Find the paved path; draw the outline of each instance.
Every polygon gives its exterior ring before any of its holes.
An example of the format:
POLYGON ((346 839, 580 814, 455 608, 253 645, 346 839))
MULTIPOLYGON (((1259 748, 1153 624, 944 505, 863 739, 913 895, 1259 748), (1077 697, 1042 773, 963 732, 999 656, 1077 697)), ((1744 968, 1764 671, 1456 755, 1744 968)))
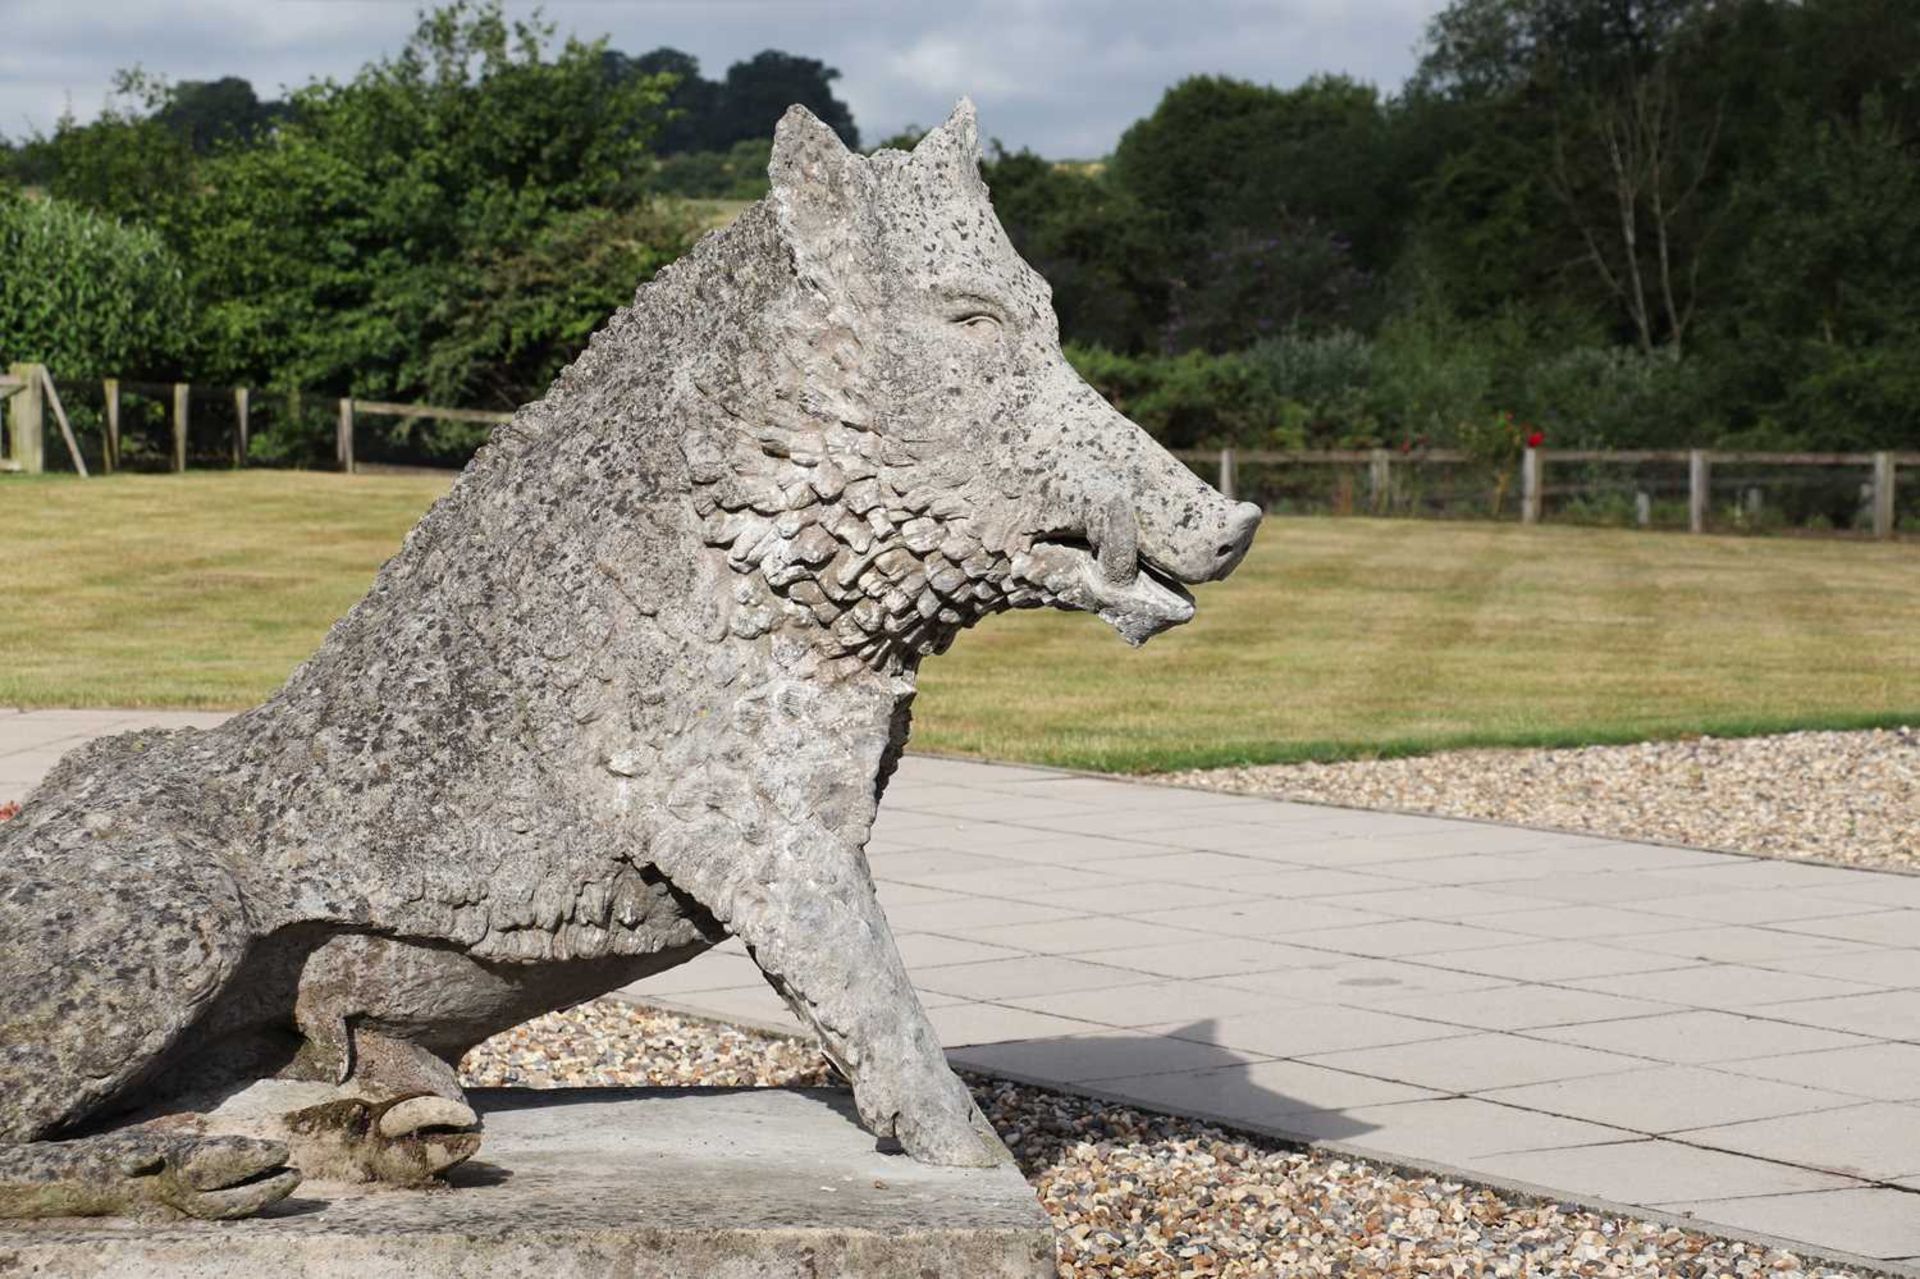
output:
MULTIPOLYGON (((905 957, 955 1061, 1008 1075, 1510 1181, 1880 1259, 1920 1260, 1920 1063, 1920 879, 1488 825, 1232 797, 1022 768, 913 758, 895 782, 869 854, 905 957)), ((0 801, 18 796, 56 754, 88 735, 148 723, 212 719, 124 712, 0 713, 0 801)), ((635 989, 644 998, 719 1015, 791 1024, 744 954, 729 946, 635 989)))

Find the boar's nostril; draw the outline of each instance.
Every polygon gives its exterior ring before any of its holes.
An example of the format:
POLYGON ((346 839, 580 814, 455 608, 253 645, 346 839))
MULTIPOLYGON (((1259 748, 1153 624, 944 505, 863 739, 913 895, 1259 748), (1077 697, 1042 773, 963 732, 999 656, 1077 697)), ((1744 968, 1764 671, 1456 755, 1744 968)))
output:
POLYGON ((1218 545, 1215 554, 1214 579, 1224 577, 1236 567, 1247 552, 1259 527, 1264 513, 1259 507, 1249 503, 1239 503, 1233 513, 1226 531, 1229 540, 1218 545))

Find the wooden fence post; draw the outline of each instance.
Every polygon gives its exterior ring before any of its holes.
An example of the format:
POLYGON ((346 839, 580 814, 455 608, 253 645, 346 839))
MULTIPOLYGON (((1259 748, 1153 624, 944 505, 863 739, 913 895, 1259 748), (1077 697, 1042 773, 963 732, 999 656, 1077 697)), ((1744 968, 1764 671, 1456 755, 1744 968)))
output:
POLYGON ((1222 495, 1230 500, 1235 499, 1236 471, 1234 452, 1231 447, 1222 447, 1219 454, 1219 481, 1217 486, 1222 495))
POLYGON ((1387 513, 1390 501, 1391 469, 1391 456, 1385 448, 1370 449, 1368 466, 1370 505, 1373 513, 1379 515, 1387 513))
POLYGON ((1710 456, 1706 450, 1694 449, 1689 451, 1689 531, 1698 534, 1706 531, 1710 505, 1710 487, 1711 465, 1710 456))
POLYGON ((343 396, 339 401, 336 441, 337 453, 340 469, 347 474, 354 473, 354 444, 353 439, 354 417, 353 399, 343 396))
POLYGON ((1880 451, 1873 454, 1873 495, 1872 518, 1873 535, 1880 539, 1892 539, 1895 529, 1895 462, 1892 452, 1880 451))
POLYGON ((56 387, 45 366, 41 365, 38 369, 40 379, 46 394, 48 404, 52 409, 58 424, 71 461, 77 474, 82 478, 89 478, 89 472, 68 418, 65 412, 56 387))
POLYGON ((9 435, 9 458, 18 470, 27 473, 41 473, 44 469, 44 398, 39 365, 28 363, 10 365, 9 374, 23 384, 6 400, 9 435))
POLYGON ((1543 476, 1543 449, 1529 445, 1524 449, 1522 460, 1522 489, 1521 516, 1523 524, 1535 524, 1540 522, 1543 508, 1542 480, 1543 476))
POLYGON ((105 418, 105 444, 103 452, 103 472, 110 473, 119 465, 120 443, 120 387, 118 378, 105 378, 102 383, 105 418))
POLYGON ((233 465, 237 468, 244 466, 249 452, 249 432, 250 392, 248 387, 235 387, 233 391, 236 421, 236 427, 233 442, 233 465))
POLYGON ((189 417, 189 383, 180 382, 173 385, 173 413, 172 417, 173 469, 174 473, 184 473, 186 466, 186 454, 189 417))

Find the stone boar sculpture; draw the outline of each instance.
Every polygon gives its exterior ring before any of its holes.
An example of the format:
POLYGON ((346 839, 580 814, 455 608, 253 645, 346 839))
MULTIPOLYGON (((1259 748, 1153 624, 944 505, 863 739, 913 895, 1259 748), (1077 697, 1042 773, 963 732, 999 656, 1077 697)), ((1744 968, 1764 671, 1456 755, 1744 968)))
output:
POLYGON ((982 184, 972 107, 966 103, 912 151, 859 156, 797 106, 779 123, 768 196, 644 287, 538 401, 503 425, 315 653, 267 703, 212 730, 105 738, 66 757, 0 833, 0 1215, 245 1216, 287 1195, 304 1173, 418 1184, 474 1153, 481 1138, 450 1063, 490 1034, 676 966, 734 934, 851 1083, 862 1122, 924 1162, 985 1166, 1006 1152, 945 1061, 877 904, 864 849, 881 791, 905 744, 918 664, 987 614, 1042 605, 1097 613, 1135 645, 1193 615, 1186 585, 1224 577, 1247 552, 1260 511, 1220 497, 1080 381, 1062 357, 1047 285, 1012 250, 982 184))

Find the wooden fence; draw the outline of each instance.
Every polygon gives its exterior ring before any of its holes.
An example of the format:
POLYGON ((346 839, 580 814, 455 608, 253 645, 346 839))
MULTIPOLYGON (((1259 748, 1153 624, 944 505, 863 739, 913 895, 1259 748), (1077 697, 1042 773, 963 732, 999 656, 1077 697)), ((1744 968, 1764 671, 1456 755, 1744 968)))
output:
MULTIPOLYGON (((1525 524, 1539 523, 1545 518, 1550 469, 1556 465, 1611 466, 1673 465, 1686 467, 1687 521, 1690 532, 1707 532, 1715 467, 1745 464, 1770 467, 1855 468, 1869 471, 1869 527, 1875 538, 1892 538, 1897 532, 1896 486, 1899 467, 1920 467, 1920 452, 1822 453, 1692 450, 1557 450, 1528 447, 1518 459, 1518 518, 1525 524)), ((1230 498, 1241 490, 1240 468, 1245 465, 1291 468, 1336 467, 1365 468, 1365 509, 1378 514, 1388 513, 1398 467, 1465 466, 1484 462, 1462 451, 1438 449, 1401 453, 1386 449, 1265 451, 1224 448, 1216 450, 1175 450, 1175 455, 1214 482, 1230 498)), ((1650 523, 1648 499, 1641 493, 1637 523, 1650 523)))
MULTIPOLYGON (((1522 523, 1538 523, 1547 517, 1547 496, 1560 491, 1548 482, 1555 467, 1685 467, 1686 526, 1695 533, 1708 531, 1715 468, 1745 465, 1773 468, 1855 468, 1870 475, 1860 489, 1865 507, 1859 524, 1880 539, 1895 537, 1900 521, 1896 499, 1899 468, 1920 468, 1920 452, 1813 453, 1689 450, 1557 450, 1525 449, 1517 464, 1517 512, 1522 523)), ((1293 476, 1318 468, 1344 468, 1364 475, 1360 507, 1378 514, 1389 513, 1401 468, 1470 468, 1489 464, 1461 451, 1439 449, 1402 453, 1384 449, 1271 451, 1227 448, 1216 450, 1177 450, 1175 454, 1232 497, 1241 490, 1240 467, 1274 468, 1293 476)), ((0 470, 37 472, 46 469, 45 418, 51 408, 74 470, 84 476, 88 469, 53 382, 42 365, 16 363, 0 381, 0 396, 6 397, 6 447, 0 470)), ((360 417, 430 418, 485 424, 505 422, 511 413, 342 398, 337 399, 334 462, 344 473, 356 470, 356 423, 360 417)), ((102 379, 101 471, 112 472, 121 461, 121 380, 102 379)), ((185 382, 171 384, 169 469, 178 473, 187 469, 192 387, 185 382)), ((238 386, 216 394, 232 397, 233 419, 229 465, 245 466, 249 455, 251 391, 238 386)), ((1650 524, 1651 498, 1644 490, 1636 494, 1637 524, 1650 524)), ((1496 498, 1491 513, 1502 513, 1496 498)))
MULTIPOLYGON (((73 470, 85 477, 89 470, 59 399, 58 391, 43 365, 15 363, 0 380, 0 396, 6 399, 4 456, 0 456, 0 471, 39 472, 46 470, 45 417, 50 406, 59 422, 73 470)), ((401 404, 344 397, 338 399, 334 457, 340 471, 356 471, 355 428, 360 416, 426 418, 489 424, 510 420, 511 413, 425 405, 401 404)), ((165 387, 141 386, 142 392, 170 391, 168 470, 177 473, 187 470, 194 387, 182 381, 165 387)), ((121 465, 123 389, 121 378, 100 379, 102 436, 99 449, 101 473, 110 473, 121 465)), ((228 463, 235 468, 246 464, 250 453, 253 397, 251 387, 234 387, 215 391, 219 396, 231 395, 233 419, 228 463)))

